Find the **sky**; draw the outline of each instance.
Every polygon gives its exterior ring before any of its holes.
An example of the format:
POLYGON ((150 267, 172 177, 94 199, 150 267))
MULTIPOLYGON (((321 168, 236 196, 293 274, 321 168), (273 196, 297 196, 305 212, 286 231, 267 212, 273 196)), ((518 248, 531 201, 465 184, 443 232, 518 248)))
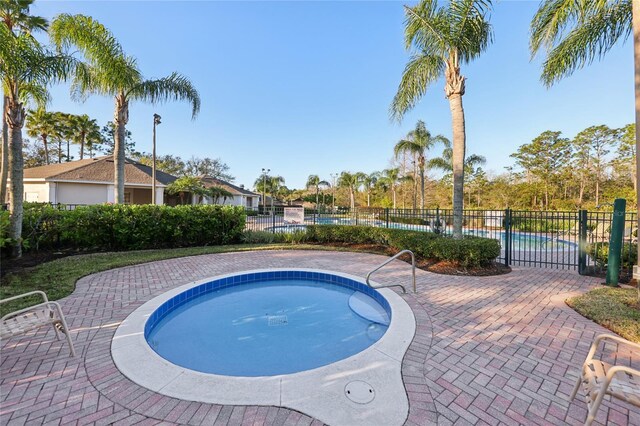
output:
MULTIPOLYGON (((403 2, 395 1, 72 1, 38 0, 31 12, 51 19, 59 13, 90 14, 112 31, 128 55, 135 56, 145 78, 158 78, 177 71, 189 77, 200 93, 203 107, 195 120, 191 119, 189 104, 176 102, 159 105, 131 103, 128 127, 139 151, 151 152, 153 112, 163 116, 157 131, 157 154, 219 158, 228 165, 238 184, 252 186, 264 167, 285 178, 288 188, 302 188, 311 173, 330 181, 330 174, 345 171, 377 172, 389 167, 394 144, 405 136, 421 118, 431 132, 451 138, 451 116, 441 80, 435 83, 401 123, 390 121, 388 110, 409 55, 403 44, 403 2)), ((485 170, 498 174, 513 163, 510 154, 545 130, 562 131, 566 138, 589 126, 603 124, 617 128, 634 121, 632 44, 630 39, 611 50, 603 60, 596 62, 548 89, 540 81, 541 57, 531 60, 528 44, 529 25, 539 1, 502 1, 497 3, 491 16, 495 40, 480 58, 461 68, 467 79, 463 100, 466 116, 467 152, 486 156, 485 170)), ((114 103, 112 98, 92 96, 82 103, 71 100, 67 85, 53 86, 50 110, 89 115, 102 123, 112 120, 114 103)), ((437 156, 442 148, 436 148, 428 155, 437 156)))

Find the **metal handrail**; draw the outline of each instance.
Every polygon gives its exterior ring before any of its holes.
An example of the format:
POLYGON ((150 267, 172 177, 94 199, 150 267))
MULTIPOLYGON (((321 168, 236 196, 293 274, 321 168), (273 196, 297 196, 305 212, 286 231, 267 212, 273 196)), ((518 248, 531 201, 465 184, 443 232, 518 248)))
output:
POLYGON ((413 288, 414 294, 416 291, 416 286, 415 263, 415 257, 414 253, 410 250, 403 250, 398 253, 378 266, 367 274, 366 279, 366 284, 370 287, 374 288, 393 287, 401 287, 404 293, 406 294, 406 290, 404 286, 400 284, 385 285, 378 287, 373 287, 370 282, 370 278, 373 273, 379 270, 383 267, 403 254, 408 253, 411 255, 412 263, 412 268, 413 288))

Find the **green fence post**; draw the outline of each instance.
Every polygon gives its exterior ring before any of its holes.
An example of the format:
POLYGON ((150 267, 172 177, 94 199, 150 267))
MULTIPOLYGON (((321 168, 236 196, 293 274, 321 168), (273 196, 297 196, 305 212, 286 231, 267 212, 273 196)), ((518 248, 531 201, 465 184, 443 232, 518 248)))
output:
POLYGON ((511 252, 511 209, 508 207, 505 211, 504 223, 505 237, 505 266, 509 266, 511 262, 510 256, 511 252))
POLYGON ((605 284, 609 286, 618 286, 618 281, 621 262, 622 242, 624 230, 626 209, 626 199, 615 199, 613 217, 611 226, 606 279, 605 284))
POLYGON ((579 228, 578 235, 579 239, 578 244, 579 251, 578 258, 578 271, 580 275, 586 275, 587 261, 587 214, 588 214, 587 210, 579 210, 578 214, 578 218, 579 228))

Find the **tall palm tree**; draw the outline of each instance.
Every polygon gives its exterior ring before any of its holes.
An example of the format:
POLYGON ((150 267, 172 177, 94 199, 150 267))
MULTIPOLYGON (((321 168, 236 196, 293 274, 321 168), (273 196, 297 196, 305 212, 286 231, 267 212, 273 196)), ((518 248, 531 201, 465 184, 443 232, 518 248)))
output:
MULTIPOLYGON (((440 157, 436 157, 429 160, 428 165, 431 168, 439 169, 449 174, 453 173, 453 148, 450 141, 443 141, 444 148, 440 157)), ((464 169, 465 175, 473 172, 477 166, 484 165, 487 159, 483 156, 475 154, 471 154, 465 158, 464 169)))
MULTIPOLYGON (((10 32, 19 32, 29 35, 32 31, 41 30, 46 30, 48 23, 46 19, 38 16, 29 15, 29 9, 34 0, 6 0, 0 2, 0 25, 4 25, 10 32)), ((0 161, 0 203, 4 203, 6 199, 6 194, 9 165, 9 143, 8 124, 6 120, 6 116, 9 100, 8 94, 9 92, 8 88, 2 87, 3 91, 3 99, 2 110, 0 111, 2 126, 2 131, 0 137, 0 148, 1 152, 0 161)))
POLYGON ((17 257, 21 256, 21 232, 22 228, 24 188, 23 179, 23 152, 22 129, 25 123, 26 114, 24 105, 25 99, 29 96, 43 104, 47 97, 46 86, 51 83, 65 79, 76 63, 69 57, 65 55, 56 55, 48 51, 39 44, 37 40, 27 33, 14 34, 6 25, 0 24, 0 83, 8 96, 7 108, 5 112, 8 128, 9 152, 9 163, 11 183, 10 188, 10 204, 11 222, 8 236, 16 241, 13 254, 17 257))
POLYGON ((306 187, 307 189, 311 188, 315 188, 316 195, 316 199, 315 208, 318 209, 319 201, 319 194, 320 186, 323 185, 329 185, 327 181, 321 180, 319 176, 315 175, 311 174, 313 175, 309 175, 307 180, 306 187))
POLYGON ((48 147, 49 137, 55 137, 56 133, 57 133, 55 113, 47 111, 43 108, 39 108, 35 110, 29 110, 26 120, 27 136, 39 138, 43 141, 45 156, 46 165, 50 163, 49 152, 48 147))
POLYGON ((114 155, 115 179, 115 202, 121 204, 124 200, 124 178, 126 126, 129 116, 129 101, 149 102, 154 104, 170 100, 184 100, 190 102, 192 109, 192 118, 196 117, 200 109, 200 97, 192 83, 185 77, 177 73, 159 79, 145 80, 137 66, 135 58, 125 54, 121 46, 109 30, 90 16, 62 14, 55 18, 51 24, 50 35, 52 40, 58 48, 68 48, 72 46, 79 50, 87 62, 75 75, 72 92, 81 96, 91 94, 115 96, 115 122, 116 126, 114 155))
POLYGON ((355 194, 361 184, 361 173, 352 173, 344 171, 340 174, 337 184, 340 187, 346 188, 349 190, 350 198, 350 208, 353 210, 355 207, 355 194))
POLYGON ((396 209, 396 192, 397 186, 399 182, 400 177, 400 173, 399 168, 392 168, 383 170, 382 175, 380 179, 382 181, 391 189, 392 193, 393 209, 396 209))
POLYGON ((72 139, 76 143, 80 145, 80 161, 84 158, 85 145, 90 144, 90 145, 99 144, 102 139, 102 136, 100 131, 100 127, 95 119, 91 119, 88 115, 84 114, 80 115, 71 115, 69 118, 69 122, 72 139))
POLYGON ((415 156, 420 176, 421 194, 421 209, 425 209, 425 172, 427 164, 426 161, 427 152, 438 142, 447 143, 448 139, 441 135, 434 136, 427 130, 424 122, 420 119, 416 124, 416 128, 408 133, 406 139, 403 139, 396 143, 394 150, 396 158, 403 153, 408 153, 415 156))
POLYGON ((462 98, 465 92, 465 79, 460 70, 461 64, 470 62, 479 56, 488 46, 492 38, 492 30, 487 18, 492 5, 491 0, 452 0, 439 8, 437 0, 423 0, 414 7, 405 6, 405 47, 415 51, 405 68, 398 90, 391 105, 392 118, 401 119, 407 111, 411 110, 423 96, 429 86, 436 82, 443 75, 445 79, 445 95, 449 101, 452 116, 454 160, 453 217, 453 238, 462 238, 463 209, 464 197, 464 163, 466 139, 465 122, 462 98))
POLYGON ((361 176, 361 182, 364 189, 366 193, 367 199, 367 207, 371 206, 370 199, 371 191, 375 186, 380 178, 380 172, 372 172, 371 174, 367 174, 363 173, 361 176))
MULTIPOLYGON (((634 44, 635 95, 636 151, 640 149, 640 0, 616 0, 584 2, 571 1, 543 0, 531 24, 531 36, 530 45, 533 56, 543 50, 547 52, 543 65, 542 80, 548 87, 598 58, 602 58, 619 40, 626 40, 632 33, 634 44)), ((640 212, 640 186, 636 188, 637 208, 640 212)), ((640 155, 636 160, 636 174, 640 177, 640 155)), ((640 265, 640 250, 638 250, 637 264, 640 265)), ((640 227, 640 214, 637 223, 640 227)))

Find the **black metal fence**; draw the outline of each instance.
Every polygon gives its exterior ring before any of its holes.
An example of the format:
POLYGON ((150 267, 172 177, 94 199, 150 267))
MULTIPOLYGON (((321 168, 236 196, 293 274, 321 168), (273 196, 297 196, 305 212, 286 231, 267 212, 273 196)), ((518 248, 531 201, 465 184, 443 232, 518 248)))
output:
MULTIPOLYGON (((582 274, 603 274, 606 268, 610 228, 613 216, 613 212, 563 211, 531 211, 506 209, 502 210, 465 210, 463 214, 463 234, 498 239, 501 243, 501 254, 497 260, 507 265, 516 265, 578 270, 582 274)), ((305 209, 303 222, 297 223, 287 223, 284 219, 284 207, 275 207, 264 212, 248 212, 247 230, 274 232, 293 232, 311 224, 357 225, 442 233, 446 235, 452 233, 453 213, 452 209, 438 209, 340 208, 333 211, 320 211, 305 209)), ((626 213, 621 278, 630 278, 636 258, 637 230, 637 214, 626 213)))

